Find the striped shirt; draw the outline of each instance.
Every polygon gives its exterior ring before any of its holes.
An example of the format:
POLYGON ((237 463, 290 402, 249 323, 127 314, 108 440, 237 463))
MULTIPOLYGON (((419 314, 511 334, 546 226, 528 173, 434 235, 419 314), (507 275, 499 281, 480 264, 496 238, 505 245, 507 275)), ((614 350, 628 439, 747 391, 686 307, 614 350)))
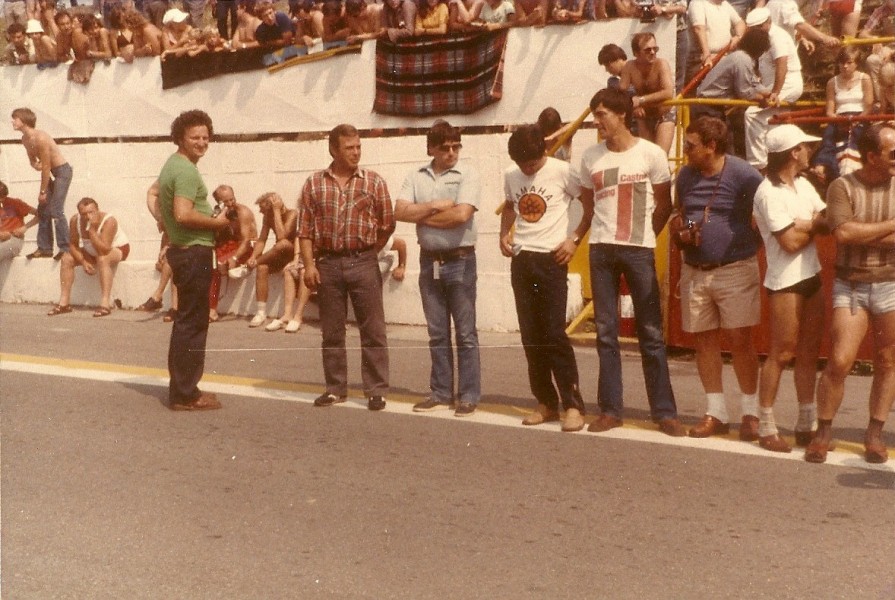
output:
POLYGON ((379 239, 386 240, 396 227, 391 199, 384 179, 371 170, 359 169, 349 178, 345 188, 340 187, 333 174, 331 165, 327 169, 313 173, 305 182, 300 198, 297 234, 299 238, 311 239, 316 252, 333 252, 356 251, 374 247, 379 239))
MULTIPOLYGON (((832 230, 846 222, 874 223, 895 219, 895 179, 891 179, 887 184, 871 187, 862 184, 853 173, 834 180, 827 192, 827 217, 832 230)), ((852 282, 873 283, 891 281, 895 281, 895 247, 880 248, 862 244, 850 244, 838 243, 837 247, 836 266, 836 274, 838 278, 852 282)))

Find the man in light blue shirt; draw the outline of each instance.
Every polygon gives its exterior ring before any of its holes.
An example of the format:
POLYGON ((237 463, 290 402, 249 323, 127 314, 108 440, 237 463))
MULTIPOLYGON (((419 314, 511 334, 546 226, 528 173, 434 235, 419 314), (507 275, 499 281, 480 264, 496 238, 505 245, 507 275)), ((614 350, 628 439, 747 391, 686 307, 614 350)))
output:
POLYGON ((431 397, 413 407, 415 413, 453 408, 457 417, 473 415, 481 395, 480 359, 476 323, 476 295, 477 273, 475 246, 477 235, 474 216, 478 208, 480 187, 478 174, 471 168, 459 165, 459 154, 462 147, 460 130, 439 119, 427 133, 427 148, 431 161, 408 175, 396 202, 395 215, 397 220, 416 223, 420 254, 419 286, 430 339, 429 345, 432 364, 430 376, 431 397), (455 331, 459 375, 456 399, 454 392, 454 367, 451 327, 452 319, 455 331))

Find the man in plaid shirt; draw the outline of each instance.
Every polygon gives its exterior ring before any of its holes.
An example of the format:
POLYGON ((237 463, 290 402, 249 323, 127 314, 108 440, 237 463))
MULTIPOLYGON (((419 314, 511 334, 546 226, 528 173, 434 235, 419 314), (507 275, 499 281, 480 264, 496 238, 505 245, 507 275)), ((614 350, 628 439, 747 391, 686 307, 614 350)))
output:
POLYGON ((377 253, 385 244, 395 227, 392 204, 385 181, 375 172, 359 168, 361 146, 358 132, 352 125, 343 124, 335 127, 329 134, 329 152, 334 160, 327 169, 312 174, 305 183, 299 203, 298 237, 301 255, 305 267, 304 280, 309 289, 318 291, 322 337, 322 355, 326 384, 326 391, 314 401, 315 406, 324 407, 347 400, 347 355, 345 345, 345 325, 348 298, 350 298, 360 332, 362 352, 362 377, 369 410, 383 410, 388 386, 388 348, 382 294, 382 279, 378 268, 377 253))

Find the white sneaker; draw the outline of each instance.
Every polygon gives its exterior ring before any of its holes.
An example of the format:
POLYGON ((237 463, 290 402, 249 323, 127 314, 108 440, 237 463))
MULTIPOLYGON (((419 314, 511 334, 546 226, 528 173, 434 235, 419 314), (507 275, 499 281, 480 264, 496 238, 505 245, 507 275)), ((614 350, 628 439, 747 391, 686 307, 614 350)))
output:
POLYGON ((290 320, 285 328, 285 333, 293 333, 298 332, 301 326, 301 322, 294 320, 290 320))
POLYGON ((279 319, 275 319, 269 323, 266 327, 266 331, 271 332, 281 329, 284 325, 283 321, 279 319))
POLYGON ((249 323, 249 327, 257 327, 261 325, 265 322, 267 318, 264 313, 257 313, 252 319, 249 323))

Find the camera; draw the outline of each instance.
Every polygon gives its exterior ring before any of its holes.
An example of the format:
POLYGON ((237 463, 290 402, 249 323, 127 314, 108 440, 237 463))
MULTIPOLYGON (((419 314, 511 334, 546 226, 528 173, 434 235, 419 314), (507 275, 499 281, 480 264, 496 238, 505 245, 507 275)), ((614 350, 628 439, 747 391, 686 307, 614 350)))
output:
POLYGON ((222 205, 218 204, 213 208, 212 212, 212 216, 213 218, 217 218, 221 213, 223 209, 222 205))
MULTIPOLYGON (((238 216, 238 212, 235 208, 227 209, 226 218, 231 221, 236 220, 238 216)), ((213 208, 212 215, 214 218, 218 217, 224 209, 224 207, 222 204, 218 204, 213 208)))
POLYGON ((701 244, 701 227, 689 219, 687 218, 684 223, 684 228, 678 232, 678 238, 681 244, 697 247, 701 244))
POLYGON ((651 9, 654 5, 654 0, 635 0, 635 4, 638 10, 640 23, 650 23, 655 22, 656 18, 651 9))

